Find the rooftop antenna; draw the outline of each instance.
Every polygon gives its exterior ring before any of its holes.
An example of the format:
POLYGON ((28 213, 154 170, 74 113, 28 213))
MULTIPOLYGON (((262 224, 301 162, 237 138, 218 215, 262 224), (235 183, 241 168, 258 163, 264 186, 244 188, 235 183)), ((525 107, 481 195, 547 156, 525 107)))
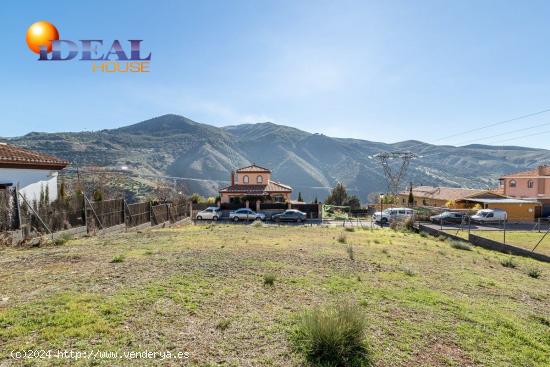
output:
POLYGON ((411 152, 395 151, 393 152, 382 152, 374 155, 373 157, 379 161, 383 168, 388 187, 388 192, 394 195, 398 194, 400 185, 402 180, 405 176, 406 172, 411 160, 419 157, 411 152), (395 172, 391 165, 400 167, 395 172))

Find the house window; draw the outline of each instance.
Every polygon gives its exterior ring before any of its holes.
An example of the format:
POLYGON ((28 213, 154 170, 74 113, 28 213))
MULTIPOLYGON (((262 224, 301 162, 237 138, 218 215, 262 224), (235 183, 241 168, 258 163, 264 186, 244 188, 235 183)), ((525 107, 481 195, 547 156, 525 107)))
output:
POLYGON ((282 195, 273 195, 272 198, 273 202, 278 203, 284 203, 285 201, 284 196, 282 195))
POLYGON ((533 188, 534 186, 534 182, 533 180, 529 180, 527 184, 528 188, 533 188))
POLYGON ((516 182, 515 180, 511 180, 509 183, 509 186, 513 188, 517 187, 516 186, 516 182))
POLYGON ((263 181, 263 176, 259 175, 257 177, 257 183, 260 183, 260 185, 263 181))
POLYGON ((243 178, 243 183, 247 184, 248 182, 249 184, 249 177, 246 175, 244 175, 243 178))

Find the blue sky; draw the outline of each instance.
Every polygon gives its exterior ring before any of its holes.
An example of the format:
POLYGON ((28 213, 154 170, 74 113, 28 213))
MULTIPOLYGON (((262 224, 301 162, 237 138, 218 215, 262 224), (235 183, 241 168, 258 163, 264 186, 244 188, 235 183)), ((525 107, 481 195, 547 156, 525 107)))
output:
POLYGON ((95 0, 91 2, 59 1, 11 2, 4 4, 0 15, 4 36, 0 80, 1 136, 17 136, 33 131, 67 131, 96 130, 123 126, 166 113, 180 114, 197 121, 219 126, 241 123, 270 121, 328 135, 391 142, 411 139, 452 144, 472 141, 524 145, 550 149, 550 134, 536 134, 550 131, 550 112, 482 131, 442 140, 442 137, 494 122, 550 108, 550 22, 550 3, 543 1, 230 1, 134 1, 129 3, 95 0), (25 43, 25 32, 36 20, 48 20, 58 28, 62 39, 144 40, 143 48, 152 52, 151 72, 147 74, 106 74, 92 73, 88 62, 38 62, 25 43), (494 134, 542 125, 546 126, 495 137, 494 134), (530 133, 538 135, 518 139, 530 133))

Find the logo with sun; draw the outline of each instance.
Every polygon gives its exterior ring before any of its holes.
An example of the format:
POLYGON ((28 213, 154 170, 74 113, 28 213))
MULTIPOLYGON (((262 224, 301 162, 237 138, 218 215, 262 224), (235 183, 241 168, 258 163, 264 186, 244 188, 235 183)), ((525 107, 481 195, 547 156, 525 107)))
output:
POLYGON ((117 73, 148 73, 151 56, 151 51, 144 56, 141 49, 142 39, 129 39, 126 43, 116 39, 107 44, 102 39, 83 39, 76 41, 68 39, 61 40, 58 29, 50 22, 43 20, 33 23, 28 29, 26 35, 26 43, 31 51, 39 55, 38 61, 54 62, 74 60, 74 59, 85 62, 91 62, 91 68, 92 72, 117 73))
POLYGON ((59 40, 59 33, 57 29, 54 25, 47 21, 38 21, 31 25, 28 29, 26 35, 26 41, 28 46, 35 54, 40 54, 40 48, 45 48, 48 54, 52 51, 53 42, 59 40))

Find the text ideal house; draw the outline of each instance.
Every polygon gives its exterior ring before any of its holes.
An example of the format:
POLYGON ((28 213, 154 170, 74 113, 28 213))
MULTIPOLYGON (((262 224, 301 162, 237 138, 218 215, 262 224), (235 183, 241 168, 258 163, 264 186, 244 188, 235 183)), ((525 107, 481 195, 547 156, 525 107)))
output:
POLYGON ((292 190, 291 187, 272 180, 272 172, 268 169, 254 164, 249 166, 240 168, 231 173, 231 185, 220 189, 219 191, 221 203, 241 203, 244 205, 248 202, 251 206, 255 205, 258 201, 262 203, 283 203, 290 202, 292 190))

